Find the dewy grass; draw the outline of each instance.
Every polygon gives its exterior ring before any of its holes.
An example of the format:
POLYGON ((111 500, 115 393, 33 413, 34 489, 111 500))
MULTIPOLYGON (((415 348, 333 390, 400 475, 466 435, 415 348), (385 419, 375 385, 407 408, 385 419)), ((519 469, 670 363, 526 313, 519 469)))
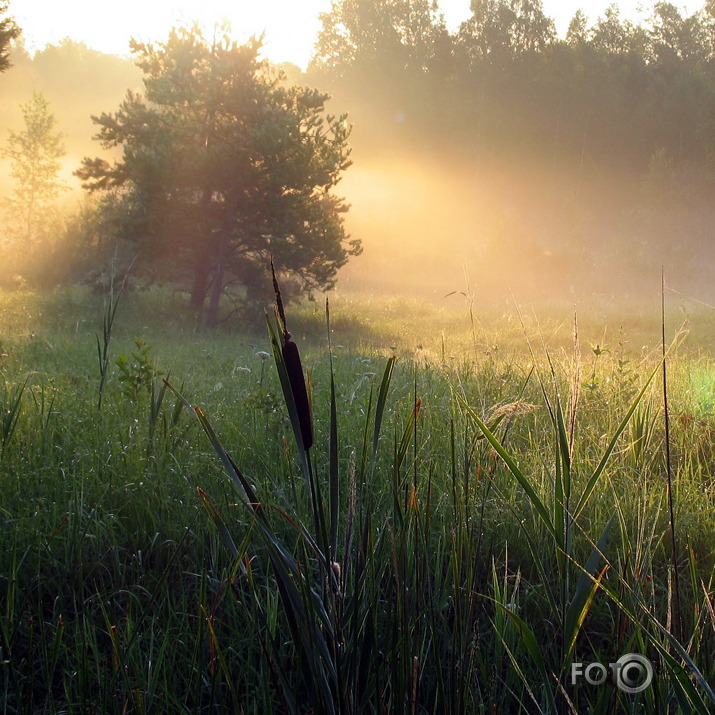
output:
POLYGON ((0 461, 5 453, 6 448, 16 429, 20 415, 22 398, 27 384, 27 378, 23 382, 19 382, 15 385, 11 387, 6 382, 3 386, 2 400, 0 402, 0 411, 1 415, 0 428, 0 461))
MULTIPOLYGON (((129 401, 115 375, 108 375, 100 412, 96 408, 95 304, 89 296, 60 296, 77 311, 72 320, 54 319, 46 296, 34 336, 3 332, 5 403, 25 384, 0 467, 0 712, 291 712, 614 713, 706 712, 711 709, 715 620, 712 605, 715 501, 710 477, 715 426, 706 396, 713 362, 678 351, 669 358, 669 398, 685 636, 677 640, 668 614, 673 600, 661 416, 650 376, 659 363, 651 354, 612 349, 587 366, 576 411, 569 396, 577 387, 574 352, 549 343, 549 357, 503 347, 472 359, 450 359, 450 341, 436 360, 387 341, 375 350, 347 339, 331 299, 329 349, 301 336, 301 321, 288 315, 303 365, 314 439, 303 461, 279 375, 282 348, 269 370, 257 353, 271 352, 271 333, 240 339, 219 333, 202 336, 152 317, 127 294, 109 351, 128 352, 134 335, 143 335, 166 370, 180 377, 182 394, 201 396, 195 420, 178 419, 177 404, 160 383, 129 401), (571 678, 573 663, 613 663, 626 653, 644 654, 655 665, 655 680, 643 693, 626 694, 612 678, 599 686, 571 678), (630 361, 628 379, 620 379, 619 361, 630 361)), ((4 326, 26 325, 3 312, 4 326)), ((355 317, 371 307, 350 306, 355 317)), ((282 329, 271 321, 281 348, 282 329)), ((169 305, 169 296, 148 297, 169 305)))
MULTIPOLYGON (((514 611, 514 602, 505 605, 495 578, 492 582, 497 616, 493 626, 498 641, 507 653, 526 695, 539 710, 554 711, 579 636, 599 590, 603 590, 603 579, 609 567, 602 566, 613 520, 607 523, 583 565, 575 558, 572 531, 602 477, 616 445, 657 372, 656 365, 615 431, 571 511, 570 503, 573 444, 576 414, 573 410, 567 426, 558 397, 552 406, 542 385, 555 436, 556 448, 553 511, 548 508, 524 473, 494 434, 498 421, 490 429, 465 401, 463 406, 493 450, 498 454, 524 491, 553 543, 560 587, 549 595, 555 620, 560 623, 560 654, 551 665, 560 690, 545 686, 549 674, 533 630, 514 611), (541 690, 537 695, 518 660, 520 649, 537 669, 541 690), (580 574, 575 592, 571 592, 570 575, 574 567, 580 574), (517 627, 506 642, 505 618, 517 627)), ((350 712, 367 698, 361 689, 368 688, 363 679, 344 688, 346 642, 336 644, 350 621, 343 622, 342 600, 362 602, 362 587, 351 593, 349 587, 356 585, 342 579, 342 568, 351 568, 349 561, 341 566, 331 559, 336 550, 337 514, 330 513, 331 534, 330 547, 325 531, 327 520, 310 448, 302 437, 305 429, 298 416, 296 380, 304 377, 288 378, 284 351, 278 348, 278 330, 268 322, 276 361, 310 494, 314 534, 290 519, 301 539, 304 558, 316 557, 319 568, 311 585, 307 562, 294 561, 277 532, 262 524, 279 593, 303 675, 302 683, 313 707, 326 712, 350 712)), ((395 635, 393 656, 413 665, 412 682, 407 671, 392 669, 391 680, 400 685, 395 691, 409 692, 416 702, 420 667, 424 654, 403 649, 411 627, 402 609, 415 604, 415 597, 402 590, 409 574, 417 580, 417 603, 420 599, 419 583, 427 572, 420 565, 411 542, 428 521, 421 524, 417 477, 409 491, 401 469, 416 430, 421 401, 415 396, 415 405, 399 439, 395 435, 392 463, 392 521, 384 522, 389 539, 394 586, 386 590, 398 607, 394 622, 402 627, 395 635), (402 500, 403 484, 409 497, 402 500)), ((334 373, 330 360, 331 407, 329 487, 334 496, 330 500, 331 509, 337 507, 335 461, 337 438, 334 373)), ((204 417, 200 419, 224 464, 229 466, 243 491, 247 482, 223 449, 204 417)), ((541 560, 537 532, 524 532, 543 584, 549 583, 549 575, 541 560)), ((378 400, 381 413, 384 409, 393 362, 388 360, 378 400)), ((235 559, 237 552, 233 541, 213 506, 209 509, 235 559)), ((375 553, 373 549, 362 554, 363 569, 370 563, 375 553)), ((286 335, 285 316, 279 299, 278 317, 286 335)), ((624 603, 612 594, 612 600, 633 619, 624 603)), ((372 451, 375 455, 379 437, 377 419, 372 451)), ((274 670, 282 667, 275 653, 270 654, 274 670)), ((680 692, 686 699, 699 696, 693 692, 680 692)), ((283 690, 283 699, 290 703, 290 693, 283 690)), ((367 616, 377 605, 368 603, 367 616)), ((417 475, 417 451, 415 447, 414 468, 417 475)), ((359 660, 350 665, 360 671, 359 660)))

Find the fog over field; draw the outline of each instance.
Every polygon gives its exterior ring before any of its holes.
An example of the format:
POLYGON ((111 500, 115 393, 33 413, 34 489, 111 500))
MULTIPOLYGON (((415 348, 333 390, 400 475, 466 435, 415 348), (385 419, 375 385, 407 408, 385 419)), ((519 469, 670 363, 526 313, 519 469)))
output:
MULTIPOLYGON (((469 20, 448 30, 426 4, 416 3, 412 16, 386 12, 383 18, 355 9, 327 15, 308 70, 284 64, 288 82, 318 88, 334 96, 325 106, 331 114, 348 114, 352 163, 333 190, 351 206, 344 218, 348 234, 362 242, 363 253, 350 259, 338 274, 338 289, 440 297, 452 291, 472 291, 483 300, 577 300, 631 298, 657 290, 662 265, 672 287, 705 301, 711 300, 714 217, 711 200, 715 82, 712 58, 713 20, 706 9, 689 15, 662 3, 639 25, 612 8, 599 17, 576 16, 559 37, 547 14, 513 2, 502 17, 488 3, 469 20)), ((83 200, 75 172, 84 156, 111 156, 91 138, 98 128, 89 116, 116 111, 127 89, 142 91, 141 73, 130 60, 107 55, 69 39, 27 55, 20 44, 11 53, 14 68, 4 73, 0 125, 17 132, 23 124, 19 107, 35 90, 45 95, 66 149, 58 176, 70 190, 61 193, 57 201, 70 214, 83 200)), ((6 157, 0 182, 6 195, 13 186, 6 157)), ((28 273, 11 259, 5 271, 28 273)), ((129 245, 141 238, 126 234, 129 245)))

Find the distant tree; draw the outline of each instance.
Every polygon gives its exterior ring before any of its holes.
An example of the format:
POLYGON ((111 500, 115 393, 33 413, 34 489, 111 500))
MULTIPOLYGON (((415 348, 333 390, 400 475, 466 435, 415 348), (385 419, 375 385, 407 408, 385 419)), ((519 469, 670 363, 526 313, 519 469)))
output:
POLYGON ((684 18, 676 6, 667 2, 657 2, 653 7, 653 16, 651 20, 650 36, 653 54, 656 61, 663 63, 671 63, 679 61, 704 62, 708 59, 709 52, 707 31, 700 12, 684 18))
POLYGON ((362 114, 357 138, 362 152, 368 143, 386 143, 394 149, 426 126, 441 127, 447 136, 444 107, 452 103, 450 81, 454 73, 452 40, 434 0, 333 0, 331 11, 321 15, 322 26, 308 70, 316 83, 328 87, 334 96, 354 113, 362 114))
POLYGON ((105 148, 122 147, 123 157, 112 165, 103 159, 84 159, 78 174, 88 189, 113 192, 123 207, 118 232, 125 238, 135 241, 143 257, 152 261, 162 275, 189 281, 192 307, 204 313, 208 325, 217 322, 220 297, 233 285, 247 300, 261 298, 269 284, 265 271, 271 253, 279 269, 292 278, 295 294, 333 286, 337 270, 361 248, 358 240, 348 240, 341 215, 348 207, 331 191, 350 163, 347 118, 324 115, 327 94, 301 87, 287 85, 258 58, 259 40, 239 47, 226 33, 209 43, 196 27, 172 30, 166 42, 153 45, 132 42, 131 47, 144 74, 145 96, 129 92, 117 112, 93 118, 101 130, 97 136, 105 148))
POLYGON ((381 66, 383 71, 413 69, 426 70, 439 56, 447 34, 443 18, 438 12, 437 5, 433 0, 333 0, 331 12, 321 14, 321 27, 312 61, 312 67, 339 73, 352 66, 381 66))
POLYGON ((583 11, 578 9, 570 21, 567 31, 566 38, 566 43, 571 46, 581 46, 585 44, 588 38, 587 25, 587 18, 583 11))
POLYGON ((699 14, 706 36, 707 47, 710 57, 715 53, 715 0, 705 0, 704 5, 699 14))
POLYGON ((20 36, 20 30, 11 17, 3 17, 7 14, 9 4, 8 0, 0 0, 0 73, 9 68, 11 64, 9 57, 9 48, 12 41, 20 36))
MULTIPOLYGON (((85 44, 66 37, 55 44, 50 44, 34 53, 32 60, 32 76, 29 80, 51 100, 57 115, 62 117, 68 147, 81 156, 96 151, 90 138, 94 131, 91 115, 100 113, 108 107, 113 107, 129 88, 138 90, 142 88, 141 73, 131 59, 101 52, 91 48, 85 44)), ((12 79, 16 81, 16 73, 14 69, 12 79)))
POLYGON ((594 47, 606 53, 615 55, 619 54, 634 53, 646 59, 648 39, 645 30, 627 20, 621 20, 620 11, 615 3, 606 8, 603 15, 599 17, 591 32, 591 42, 594 47))
POLYGON ((471 0, 472 16, 462 24, 459 34, 460 43, 475 62, 487 60, 490 64, 498 64, 526 53, 542 52, 555 40, 556 32, 553 20, 545 15, 541 0, 471 0))
POLYGON ((24 123, 24 130, 20 132, 10 132, 7 146, 0 150, 0 157, 10 160, 11 176, 16 182, 15 188, 6 200, 12 231, 27 247, 44 239, 53 218, 53 207, 58 196, 65 187, 58 177, 61 166, 59 159, 65 154, 62 134, 55 131, 56 119, 50 111, 48 101, 39 93, 34 93, 32 99, 21 107, 24 123))

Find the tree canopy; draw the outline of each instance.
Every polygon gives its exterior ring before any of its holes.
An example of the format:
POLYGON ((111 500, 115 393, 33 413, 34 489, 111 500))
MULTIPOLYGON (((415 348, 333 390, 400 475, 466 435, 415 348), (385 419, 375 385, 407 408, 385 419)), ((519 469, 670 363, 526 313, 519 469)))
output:
POLYGON ((316 47, 314 65, 331 71, 341 73, 351 66, 380 68, 384 71, 411 68, 427 69, 437 54, 440 41, 446 34, 445 22, 433 0, 343 0, 333 3, 332 12, 321 14, 322 28, 316 47))
POLYGON ((173 29, 165 42, 150 45, 132 42, 132 50, 144 75, 145 93, 128 92, 118 111, 92 118, 100 128, 97 136, 105 149, 121 148, 121 158, 112 163, 102 158, 85 158, 78 174, 89 190, 109 192, 120 207, 117 235, 135 242, 145 265, 151 264, 159 277, 190 282, 192 307, 206 311, 207 323, 217 322, 221 295, 229 292, 248 301, 261 298, 270 284, 265 274, 271 254, 286 283, 291 279, 294 294, 333 286, 337 270, 360 249, 359 241, 347 238, 342 215, 348 207, 332 190, 350 164, 348 140, 350 127, 345 116, 335 117, 324 113, 328 95, 315 89, 285 85, 280 74, 258 58, 261 44, 257 39, 240 46, 225 33, 208 41, 196 27, 173 29))

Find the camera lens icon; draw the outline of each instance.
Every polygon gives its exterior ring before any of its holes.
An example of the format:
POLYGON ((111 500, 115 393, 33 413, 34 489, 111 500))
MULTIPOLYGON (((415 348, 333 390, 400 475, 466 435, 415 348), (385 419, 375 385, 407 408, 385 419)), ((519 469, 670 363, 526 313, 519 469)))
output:
POLYGON ((614 663, 611 664, 616 686, 624 692, 632 694, 639 693, 645 690, 652 683, 654 674, 653 667, 650 661, 645 657, 639 654, 631 653, 622 656, 614 663))

